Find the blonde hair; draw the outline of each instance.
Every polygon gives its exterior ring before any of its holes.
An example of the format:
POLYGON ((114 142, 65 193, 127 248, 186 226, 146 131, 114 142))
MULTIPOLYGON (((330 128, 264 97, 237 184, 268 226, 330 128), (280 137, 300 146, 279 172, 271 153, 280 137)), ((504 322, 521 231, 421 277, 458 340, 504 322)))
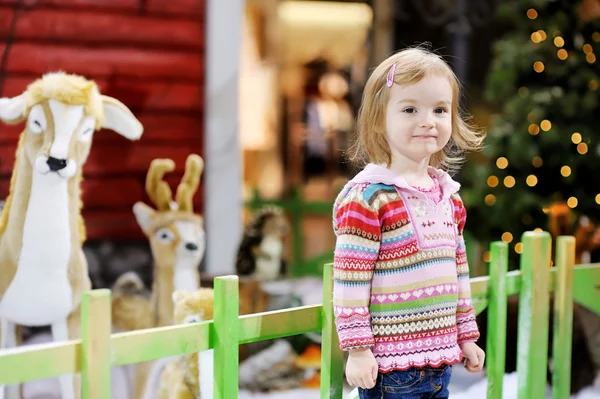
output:
POLYGON ((389 57, 377 66, 370 76, 364 89, 361 106, 358 112, 356 128, 357 132, 357 138, 350 150, 350 160, 362 165, 369 162, 390 165, 392 160, 390 147, 387 140, 385 120, 385 112, 389 98, 390 89, 386 84, 389 70, 395 63, 395 69, 393 80, 395 84, 403 85, 416 83, 429 74, 435 74, 448 78, 451 85, 453 94, 452 105, 452 130, 451 137, 447 145, 437 153, 432 155, 429 164, 434 167, 451 172, 457 171, 463 161, 465 152, 480 150, 485 134, 469 123, 467 118, 461 115, 459 106, 460 94, 460 84, 455 74, 444 60, 438 55, 422 47, 414 47, 402 50, 389 57))

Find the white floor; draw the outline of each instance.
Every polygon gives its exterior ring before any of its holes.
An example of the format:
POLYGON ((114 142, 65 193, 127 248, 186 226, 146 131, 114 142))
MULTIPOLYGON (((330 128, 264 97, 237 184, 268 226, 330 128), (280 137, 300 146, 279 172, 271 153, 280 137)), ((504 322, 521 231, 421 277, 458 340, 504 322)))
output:
MULTIPOLYGON (((486 398, 486 381, 483 373, 473 374, 469 373, 459 365, 454 367, 450 391, 452 399, 486 398)), ((48 379, 24 383, 24 399, 56 399, 60 398, 58 383, 56 379, 48 379)), ((253 393, 246 391, 240 391, 239 399, 319 399, 319 390, 297 389, 288 391, 283 391, 266 394, 253 393)), ((114 368, 112 375, 112 399, 129 399, 128 375, 125 367, 114 368)), ((212 351, 206 351, 201 358, 202 398, 212 398, 212 351)), ((516 398, 517 377, 515 373, 505 376, 503 399, 511 399, 516 398)), ((600 380, 595 387, 588 387, 571 399, 600 399, 600 380)), ((50 334, 39 334, 25 344, 30 344, 50 342, 50 334)), ((153 396, 145 399, 155 399, 153 396)), ((547 399, 552 397, 548 394, 547 399)), ((349 391, 348 387, 345 391, 349 391)))

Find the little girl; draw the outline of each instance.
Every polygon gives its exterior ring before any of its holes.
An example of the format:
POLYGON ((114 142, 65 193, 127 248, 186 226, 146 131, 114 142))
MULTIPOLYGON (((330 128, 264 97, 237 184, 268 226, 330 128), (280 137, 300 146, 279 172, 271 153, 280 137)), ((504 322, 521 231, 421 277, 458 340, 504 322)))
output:
POLYGON ((471 301, 469 273, 463 236, 466 212, 458 192, 460 186, 447 172, 456 170, 462 160, 461 153, 479 149, 484 136, 462 120, 459 111, 459 83, 451 69, 439 56, 420 48, 410 48, 392 55, 376 68, 367 82, 357 122, 358 136, 354 158, 364 155, 369 163, 342 190, 335 201, 333 226, 337 238, 334 262, 334 308, 340 347, 349 352, 345 375, 350 385, 359 387, 360 398, 410 399, 447 398, 452 365, 465 358, 465 368, 473 373, 482 370, 485 354, 475 343, 479 334, 471 301))

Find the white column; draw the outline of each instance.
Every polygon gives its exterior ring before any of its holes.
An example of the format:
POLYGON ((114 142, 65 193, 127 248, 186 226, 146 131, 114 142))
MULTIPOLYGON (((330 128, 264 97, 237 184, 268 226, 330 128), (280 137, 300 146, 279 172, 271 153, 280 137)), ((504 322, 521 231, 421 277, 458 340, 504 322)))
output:
POLYGON ((205 63, 206 67, 205 86, 205 159, 204 190, 205 202, 204 213, 207 235, 207 249, 205 261, 205 272, 212 274, 230 274, 235 272, 235 259, 242 231, 242 156, 238 131, 238 81, 244 9, 244 0, 207 0, 206 27, 206 44, 205 63))

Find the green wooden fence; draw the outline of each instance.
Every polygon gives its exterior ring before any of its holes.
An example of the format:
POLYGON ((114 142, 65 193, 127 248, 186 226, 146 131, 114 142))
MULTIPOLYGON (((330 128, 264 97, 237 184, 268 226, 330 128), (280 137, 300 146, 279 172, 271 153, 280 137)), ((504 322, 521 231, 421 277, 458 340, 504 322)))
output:
MULTIPOLYGON (((58 376, 67 373, 81 373, 82 399, 110 399, 110 367, 203 351, 214 347, 214 399, 229 399, 238 397, 238 345, 246 343, 318 331, 322 332, 321 398, 343 398, 343 356, 338 348, 332 305, 332 264, 324 266, 323 305, 315 305, 250 315, 239 316, 238 281, 236 275, 215 278, 214 320, 124 333, 110 334, 110 290, 95 290, 84 294, 82 306, 82 339, 64 342, 35 345, 7 350, 0 354, 0 385, 58 376)), ((553 377, 553 399, 567 399, 569 395, 573 301, 600 313, 600 264, 574 266, 574 237, 560 237, 557 242, 556 266, 551 267, 551 237, 545 232, 524 234, 520 270, 508 272, 508 246, 504 243, 493 243, 489 276, 472 279, 472 295, 477 314, 488 307, 487 375, 488 379, 488 398, 501 399, 506 339, 507 296, 517 294, 521 296, 519 314, 518 399, 543 399, 545 391, 548 338, 549 292, 555 291, 553 355, 555 367, 553 377)), ((349 397, 357 397, 354 390, 349 397)))

